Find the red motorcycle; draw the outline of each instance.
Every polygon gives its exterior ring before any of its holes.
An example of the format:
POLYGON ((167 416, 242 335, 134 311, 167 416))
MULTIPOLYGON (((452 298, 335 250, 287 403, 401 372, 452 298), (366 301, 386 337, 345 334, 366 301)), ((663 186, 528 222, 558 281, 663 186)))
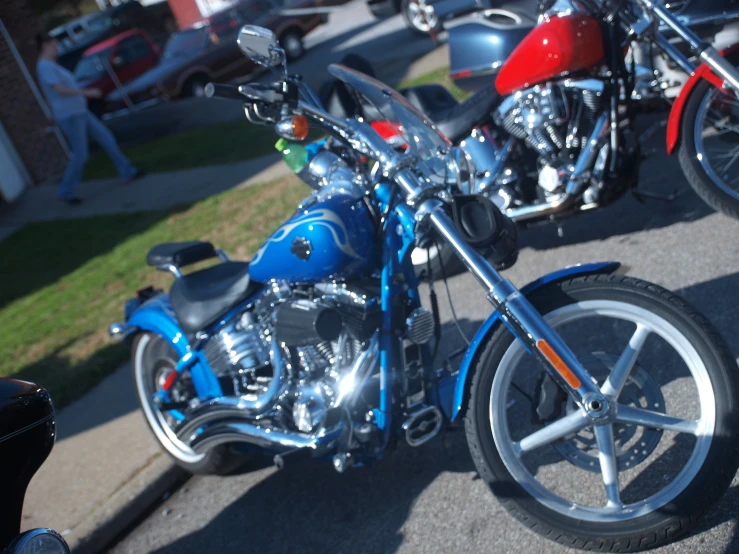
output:
MULTIPOLYGON (((677 152, 686 178, 698 194, 715 209, 739 219, 739 100, 739 75, 730 60, 739 59, 739 44, 719 52, 688 28, 658 0, 550 0, 540 7, 539 21, 498 67, 494 85, 481 90, 460 105, 440 85, 427 85, 401 91, 435 123, 465 154, 459 160, 470 168, 470 179, 460 184, 462 192, 482 194, 492 200, 508 217, 521 224, 555 220, 608 205, 637 185, 641 156, 632 125, 641 105, 645 78, 642 64, 633 54, 648 48, 653 56, 687 77, 673 103, 667 129, 668 153, 677 152), (665 38, 667 28, 674 39, 665 38)), ((396 141, 401 136, 367 106, 360 106, 353 112, 347 97, 340 92, 322 97, 330 110, 354 116, 358 109, 388 141, 396 141)), ((455 257, 434 249, 414 252, 414 265, 421 269, 430 261, 438 268, 438 257, 452 267, 455 257)), ((654 70, 654 87, 670 86, 665 72, 654 70)), ((344 60, 365 74, 372 71, 355 60, 344 60)))

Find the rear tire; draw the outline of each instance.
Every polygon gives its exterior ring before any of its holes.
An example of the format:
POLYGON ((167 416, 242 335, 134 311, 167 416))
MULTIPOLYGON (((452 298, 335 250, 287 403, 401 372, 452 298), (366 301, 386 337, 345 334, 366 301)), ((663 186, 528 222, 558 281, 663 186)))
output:
MULTIPOLYGON (((497 372, 513 371, 501 363, 512 360, 509 350, 516 347, 511 333, 502 325, 492 334, 475 364, 465 422, 465 428, 472 458, 480 475, 511 515, 535 532, 566 546, 602 552, 636 552, 674 541, 694 527, 699 517, 714 505, 730 485, 739 464, 739 449, 737 445, 737 365, 722 338, 707 320, 676 295, 655 285, 624 276, 589 276, 552 284, 537 290, 528 298, 542 315, 569 308, 577 310, 581 302, 595 301, 617 303, 645 310, 673 326, 697 352, 707 375, 715 397, 715 427, 708 449, 694 476, 684 486, 673 491, 675 495, 664 505, 637 517, 627 515, 618 521, 604 517, 599 521, 575 517, 580 505, 573 503, 569 509, 555 509, 543 503, 549 498, 543 492, 532 496, 530 485, 513 476, 493 437, 491 397, 497 372)), ((554 446, 568 440, 569 436, 545 447, 555 452, 554 446)), ((564 495, 565 482, 561 480, 562 490, 555 485, 555 494, 564 495)), ((514 412, 513 425, 523 425, 514 412)), ((514 468, 516 462, 507 454, 505 458, 514 468)), ((571 468, 570 475, 577 475, 578 468, 571 468)), ((504 411, 514 408, 505 403, 504 411)), ((566 464, 570 461, 563 458, 559 462, 566 464)), ((664 489, 673 486, 669 480, 664 489)))
POLYGON ((229 445, 221 445, 204 454, 197 454, 176 438, 166 416, 153 404, 152 395, 161 379, 174 369, 178 359, 174 351, 168 343, 159 336, 152 333, 141 333, 133 340, 131 359, 134 377, 134 383, 145 420, 154 437, 175 463, 192 474, 227 474, 246 461, 246 457, 233 453, 229 445))

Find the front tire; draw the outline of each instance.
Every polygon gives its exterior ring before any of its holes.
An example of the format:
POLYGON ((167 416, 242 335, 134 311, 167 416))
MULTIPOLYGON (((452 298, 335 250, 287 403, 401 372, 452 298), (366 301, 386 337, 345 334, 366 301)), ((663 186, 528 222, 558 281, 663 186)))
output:
MULTIPOLYGON (((178 360, 176 354, 168 343, 157 335, 150 333, 141 333, 135 337, 132 346, 132 356, 131 360, 134 376, 134 382, 145 420, 155 438, 166 452, 181 467, 192 474, 224 474, 228 473, 244 462, 243 458, 232 452, 229 445, 221 445, 204 454, 198 454, 177 438, 172 429, 176 423, 171 417, 161 412, 152 400, 152 396, 161 385, 174 368, 178 360)), ((177 386, 182 400, 189 400, 194 394, 192 387, 184 378, 177 386)))
POLYGON ((600 434, 591 426, 531 447, 534 434, 525 427, 541 430, 557 419, 571 416, 579 409, 565 397, 553 402, 551 385, 548 392, 549 402, 542 404, 542 369, 502 325, 492 334, 475 364, 465 423, 470 452, 478 471, 507 510, 529 528, 555 541, 570 547, 607 552, 634 552, 671 542, 688 532, 705 511, 714 505, 729 486, 739 464, 737 441, 737 365, 721 337, 706 319, 676 295, 655 285, 623 276, 576 278, 539 289, 528 298, 558 332, 574 330, 573 338, 564 337, 583 364, 602 385, 617 360, 627 352, 622 342, 615 356, 608 357, 616 342, 603 340, 591 317, 604 318, 605 329, 625 331, 626 344, 636 352, 627 382, 616 396, 619 408, 614 422, 600 427, 600 434), (680 400, 687 393, 679 365, 671 365, 672 360, 683 360, 690 376, 696 376, 699 416, 694 426, 683 422, 695 434, 621 423, 618 417, 628 417, 628 410, 646 406, 656 413, 672 415, 673 410, 696 410, 695 404, 683 405, 680 400), (600 475, 600 460, 609 454, 599 449, 604 429, 608 428, 616 473, 616 501, 612 503, 613 489, 602 486, 609 481, 600 475), (532 364, 521 381, 513 381, 520 362, 532 364), (534 409, 543 407, 555 418, 541 421, 542 413, 526 408, 527 397, 534 409), (679 474, 673 465, 682 456, 688 461, 679 474), (656 356, 646 356, 646 346, 658 346, 656 356), (674 345, 677 357, 670 358, 664 346, 674 345), (648 331, 637 342, 640 324, 648 331), (675 435, 672 443, 662 440, 667 433, 675 435), (585 359, 588 352, 593 352, 587 365, 585 359))
POLYGON ((685 175, 694 191, 713 209, 735 218, 739 218, 739 131, 734 130, 739 127, 739 101, 730 93, 724 93, 705 80, 696 86, 687 103, 683 114, 682 135, 679 151, 679 160, 685 175))

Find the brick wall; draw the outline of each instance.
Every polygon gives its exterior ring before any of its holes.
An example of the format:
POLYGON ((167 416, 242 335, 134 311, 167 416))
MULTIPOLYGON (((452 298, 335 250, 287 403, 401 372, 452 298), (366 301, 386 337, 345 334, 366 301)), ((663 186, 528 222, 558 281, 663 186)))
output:
POLYGON ((180 28, 186 27, 204 18, 196 1, 197 0, 169 0, 169 4, 180 28))
MULTIPOLYGON (((0 114, 0 121, 33 179, 38 182, 45 180, 57 174, 65 168, 67 158, 57 138, 46 131, 48 124, 45 116, 2 34, 0 34, 0 114)), ((37 55, 35 44, 35 34, 41 30, 41 22, 30 6, 28 0, 0 0, 0 19, 5 26, 30 72, 35 80, 35 67, 37 55)))

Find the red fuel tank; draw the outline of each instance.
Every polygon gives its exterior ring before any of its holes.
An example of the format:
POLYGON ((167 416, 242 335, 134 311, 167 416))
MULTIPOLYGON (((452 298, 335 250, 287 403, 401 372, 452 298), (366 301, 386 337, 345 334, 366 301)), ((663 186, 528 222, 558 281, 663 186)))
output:
POLYGON ((514 50, 499 72, 496 81, 496 89, 502 95, 508 95, 517 90, 528 87, 580 70, 591 68, 605 57, 602 29, 596 18, 579 14, 551 18, 535 27, 514 50))

